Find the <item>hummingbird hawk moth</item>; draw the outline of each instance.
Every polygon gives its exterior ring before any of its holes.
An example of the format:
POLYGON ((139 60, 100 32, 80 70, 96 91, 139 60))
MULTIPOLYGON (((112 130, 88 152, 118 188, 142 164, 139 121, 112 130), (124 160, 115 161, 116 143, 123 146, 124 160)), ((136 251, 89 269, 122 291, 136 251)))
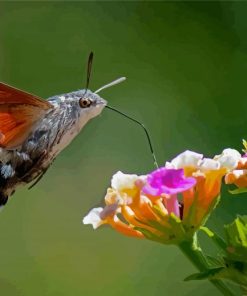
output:
POLYGON ((4 83, 0 83, 0 207, 6 204, 9 196, 13 194, 17 187, 33 182, 29 188, 32 188, 42 177, 53 162, 58 154, 78 135, 80 131, 89 120, 99 115, 105 107, 122 115, 140 125, 144 130, 146 134, 155 165, 158 166, 148 131, 142 123, 120 111, 107 105, 107 101, 100 97, 97 93, 104 89, 124 81, 126 77, 122 77, 108 84, 93 92, 88 89, 92 65, 93 53, 90 53, 88 61, 86 88, 84 89, 50 97, 46 101, 37 96, 18 89, 4 83))
POLYGON ((37 96, 15 88, 4 83, 0 83, 0 206, 5 205, 9 196, 13 194, 18 186, 23 185, 35 181, 31 187, 39 181, 56 157, 75 137, 89 120, 101 113, 107 102, 96 93, 101 90, 124 80, 126 78, 121 78, 101 88, 95 92, 90 91, 88 88, 93 56, 92 52, 88 60, 87 83, 85 89, 80 90, 53 96, 45 100, 42 99, 37 96))

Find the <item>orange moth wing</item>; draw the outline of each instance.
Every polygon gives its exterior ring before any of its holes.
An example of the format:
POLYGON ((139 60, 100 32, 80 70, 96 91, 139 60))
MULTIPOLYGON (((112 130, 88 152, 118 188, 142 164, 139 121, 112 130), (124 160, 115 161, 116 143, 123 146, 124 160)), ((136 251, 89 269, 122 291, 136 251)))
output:
POLYGON ((54 107, 48 102, 36 96, 13 87, 3 83, 0 83, 0 147, 8 149, 12 149, 16 148, 22 144, 22 143, 28 136, 32 130, 33 126, 37 121, 43 117, 46 111, 54 107))

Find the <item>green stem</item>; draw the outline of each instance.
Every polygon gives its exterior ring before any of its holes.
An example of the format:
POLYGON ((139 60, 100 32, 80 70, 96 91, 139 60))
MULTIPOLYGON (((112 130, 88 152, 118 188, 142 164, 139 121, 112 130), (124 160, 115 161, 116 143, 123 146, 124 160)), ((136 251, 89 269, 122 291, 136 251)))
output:
MULTIPOLYGON (((204 271, 208 269, 210 267, 206 259, 198 245, 196 236, 195 235, 194 240, 189 241, 184 241, 178 245, 180 249, 183 253, 193 264, 199 271, 204 271)), ((223 281, 219 280, 210 280, 210 281, 223 295, 228 296, 234 296, 234 295, 231 290, 227 287, 223 281)))

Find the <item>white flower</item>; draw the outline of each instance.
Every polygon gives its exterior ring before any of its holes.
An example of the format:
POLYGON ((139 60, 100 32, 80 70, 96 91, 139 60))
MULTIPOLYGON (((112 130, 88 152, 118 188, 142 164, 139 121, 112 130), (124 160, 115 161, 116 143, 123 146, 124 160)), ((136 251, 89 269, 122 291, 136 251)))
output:
POLYGON ((231 170, 237 167, 238 164, 241 159, 241 155, 237 150, 229 148, 225 149, 223 151, 220 155, 217 155, 213 158, 219 162, 222 168, 227 168, 225 169, 231 170))
POLYGON ((247 170, 245 169, 243 170, 235 170, 232 172, 233 174, 237 179, 243 176, 247 175, 247 170))
POLYGON ((231 170, 237 167, 239 161, 238 160, 233 158, 230 156, 228 156, 226 155, 221 157, 217 160, 220 162, 221 166, 221 167, 225 168, 229 170, 231 170))
POLYGON ((189 167, 193 167, 197 168, 198 166, 199 161, 203 158, 203 155, 189 150, 186 150, 174 158, 171 162, 167 162, 165 166, 168 168, 181 169, 179 168, 189 167))
POLYGON ((132 189, 135 187, 135 183, 139 178, 140 177, 134 174, 125 174, 120 171, 117 172, 117 173, 113 175, 111 182, 111 186, 112 188, 117 190, 120 191, 124 189, 132 189))
POLYGON ((199 162, 199 167, 201 171, 216 170, 218 170, 220 168, 220 164, 219 161, 217 161, 213 159, 207 158, 205 158, 199 162))
POLYGON ((100 215, 103 211, 103 208, 101 207, 97 208, 93 208, 82 220, 83 224, 90 224, 92 225, 94 229, 96 229, 104 223, 100 216, 100 215))
POLYGON ((222 154, 227 155, 240 159, 241 157, 241 155, 237 150, 229 148, 227 148, 223 150, 222 154))

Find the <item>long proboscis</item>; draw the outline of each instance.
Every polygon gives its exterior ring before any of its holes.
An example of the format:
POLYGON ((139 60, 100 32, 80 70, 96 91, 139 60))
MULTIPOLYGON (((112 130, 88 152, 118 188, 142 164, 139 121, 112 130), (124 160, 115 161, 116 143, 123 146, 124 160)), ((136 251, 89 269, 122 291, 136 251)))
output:
POLYGON ((115 108, 108 105, 106 105, 106 109, 107 108, 118 113, 123 116, 127 118, 141 126, 145 132, 149 145, 151 153, 153 158, 154 164, 157 167, 155 168, 159 168, 154 151, 152 143, 151 138, 148 131, 144 125, 144 124, 135 119, 124 113, 115 108))
MULTIPOLYGON (((146 135, 149 145, 151 153, 153 158, 154 164, 156 167, 157 168, 159 167, 157 162, 153 147, 152 143, 151 138, 148 131, 144 125, 144 124, 135 119, 119 110, 115 108, 108 105, 106 105, 106 108, 116 112, 125 117, 136 123, 142 127, 146 135)), ((93 93, 98 93, 104 89, 105 89, 120 83, 126 80, 126 77, 121 77, 101 87, 93 93)))

